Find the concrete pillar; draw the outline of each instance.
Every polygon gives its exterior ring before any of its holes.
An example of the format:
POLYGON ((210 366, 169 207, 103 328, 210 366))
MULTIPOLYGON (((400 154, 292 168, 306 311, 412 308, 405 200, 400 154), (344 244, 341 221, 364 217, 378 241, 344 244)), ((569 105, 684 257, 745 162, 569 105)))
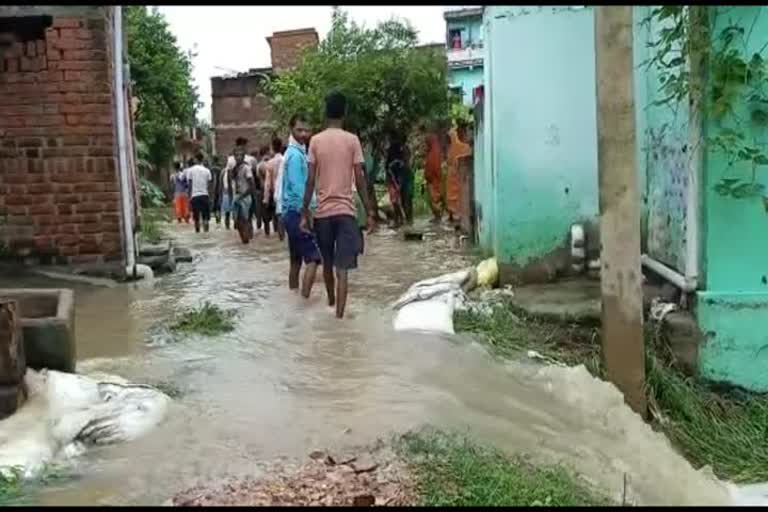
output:
POLYGON ((13 300, 0 300, 0 420, 12 415, 23 402, 26 396, 26 390, 24 382, 24 378, 26 371, 26 365, 20 314, 17 301, 13 300))
POLYGON ((633 6, 600 6, 595 9, 595 41, 597 97, 598 167, 602 271, 601 275, 603 355, 608 377, 624 394, 626 402, 638 413, 645 416, 647 409, 644 391, 645 373, 645 362, 642 320, 642 279, 640 257, 640 230, 638 181, 636 173, 634 101, 633 80, 633 6))

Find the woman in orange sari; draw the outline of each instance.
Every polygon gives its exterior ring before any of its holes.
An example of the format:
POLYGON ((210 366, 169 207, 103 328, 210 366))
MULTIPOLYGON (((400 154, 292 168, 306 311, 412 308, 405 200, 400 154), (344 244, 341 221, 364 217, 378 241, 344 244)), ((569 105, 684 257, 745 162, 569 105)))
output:
POLYGON ((442 215, 441 194, 442 179, 441 172, 442 160, 439 136, 435 132, 428 134, 427 143, 427 151, 425 165, 425 180, 428 186, 430 201, 430 206, 434 215, 433 222, 439 223, 442 215))
POLYGON ((459 158, 470 156, 472 152, 471 146, 463 141, 464 127, 453 127, 449 133, 450 141, 448 149, 447 160, 446 193, 446 206, 449 213, 449 222, 458 222, 461 217, 461 178, 459 168, 459 158))

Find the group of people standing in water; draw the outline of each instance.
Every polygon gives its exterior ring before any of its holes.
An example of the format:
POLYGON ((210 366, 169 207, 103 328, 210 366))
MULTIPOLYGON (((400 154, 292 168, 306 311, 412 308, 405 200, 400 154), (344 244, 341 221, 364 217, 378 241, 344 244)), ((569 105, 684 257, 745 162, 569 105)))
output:
POLYGON ((249 155, 246 148, 248 141, 240 138, 222 170, 214 167, 213 172, 203 164, 203 155, 199 153, 185 170, 178 168, 172 179, 177 220, 189 222, 189 215, 183 195, 188 195, 196 232, 209 230, 211 213, 229 229, 231 221, 243 243, 248 244, 254 236, 254 218, 258 229, 263 229, 267 237, 273 228, 281 240, 287 235, 290 264, 288 286, 306 298, 310 296, 317 270, 321 265, 329 306, 335 307, 337 318, 344 316, 347 299, 348 272, 356 268, 358 256, 363 253, 363 230, 374 231, 377 223, 369 198, 362 147, 358 137, 342 128, 348 102, 342 93, 334 92, 326 97, 326 129, 310 137, 310 128, 307 118, 300 112, 292 116, 289 124, 290 134, 287 146, 275 137, 270 147, 249 155))
MULTIPOLYGON (((337 318, 343 318, 347 301, 348 271, 357 268, 357 260, 364 250, 364 232, 376 230, 378 215, 371 175, 375 164, 365 157, 358 136, 343 129, 348 101, 343 94, 334 91, 325 98, 325 130, 312 135, 307 119, 301 112, 291 116, 288 128, 290 133, 287 145, 276 136, 269 145, 249 154, 246 139, 240 137, 224 166, 205 167, 203 154, 197 154, 183 171, 179 164, 172 178, 177 222, 188 222, 191 215, 196 232, 208 232, 211 215, 227 229, 234 226, 242 243, 247 244, 254 238, 254 223, 268 238, 273 230, 282 242, 287 235, 290 264, 288 282, 291 289, 300 291, 306 299, 310 296, 317 270, 321 265, 329 305, 335 307, 337 318)), ((413 219, 412 199, 413 179, 410 153, 404 137, 391 136, 386 156, 386 180, 391 207, 388 216, 398 225, 413 219)), ((458 161, 471 154, 471 147, 463 139, 460 129, 452 129, 447 149, 446 208, 452 221, 460 214, 459 199, 461 184, 458 161)), ((444 144, 438 135, 428 135, 425 157, 425 176, 435 222, 442 217, 442 157, 444 144)))

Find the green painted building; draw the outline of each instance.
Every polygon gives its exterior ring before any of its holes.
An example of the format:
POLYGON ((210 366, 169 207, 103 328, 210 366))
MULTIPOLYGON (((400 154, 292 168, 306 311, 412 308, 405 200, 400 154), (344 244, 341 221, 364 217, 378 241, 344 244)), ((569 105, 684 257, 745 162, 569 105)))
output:
POLYGON ((461 96, 463 102, 467 105, 473 105, 473 91, 482 84, 484 47, 483 38, 483 6, 457 6, 448 8, 443 12, 446 23, 446 54, 449 72, 448 73, 449 86, 456 94, 461 96))
MULTIPOLYGON (((641 220, 643 260, 646 269, 654 270, 684 290, 701 331, 698 368, 703 378, 729 382, 759 391, 768 389, 768 327, 768 199, 763 198, 767 167, 760 158, 734 162, 714 143, 739 133, 746 145, 768 156, 768 106, 768 93, 762 97, 762 77, 768 75, 763 62, 768 41, 768 17, 761 6, 708 7, 712 55, 724 56, 723 41, 734 40, 733 54, 749 64, 751 83, 729 89, 731 111, 715 116, 710 110, 690 109, 688 97, 672 104, 655 105, 664 96, 657 68, 641 65, 652 55, 647 43, 657 39, 665 27, 655 23, 643 23, 653 8, 636 6, 634 34, 637 155, 642 205, 641 220)), ((594 11, 588 6, 486 6, 484 13, 484 98, 475 135, 475 196, 479 244, 498 256, 503 275, 550 279, 569 267, 569 231, 572 223, 597 226, 598 213, 594 30, 594 11), (536 267, 540 272, 525 272, 536 267)), ((703 83, 709 92, 720 87, 718 69, 710 66, 703 83)))

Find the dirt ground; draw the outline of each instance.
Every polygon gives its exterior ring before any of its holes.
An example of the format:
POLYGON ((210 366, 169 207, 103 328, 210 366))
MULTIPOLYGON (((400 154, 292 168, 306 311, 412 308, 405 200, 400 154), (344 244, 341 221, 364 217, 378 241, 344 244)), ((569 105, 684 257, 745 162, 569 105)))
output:
POLYGON ((254 479, 248 478, 232 480, 210 486, 195 487, 172 497, 172 506, 399 506, 416 505, 416 499, 412 476, 409 472, 406 464, 399 459, 391 448, 382 443, 374 447, 362 448, 340 453, 317 451, 311 453, 306 461, 298 464, 284 461, 273 462, 267 465, 266 477, 254 479))

